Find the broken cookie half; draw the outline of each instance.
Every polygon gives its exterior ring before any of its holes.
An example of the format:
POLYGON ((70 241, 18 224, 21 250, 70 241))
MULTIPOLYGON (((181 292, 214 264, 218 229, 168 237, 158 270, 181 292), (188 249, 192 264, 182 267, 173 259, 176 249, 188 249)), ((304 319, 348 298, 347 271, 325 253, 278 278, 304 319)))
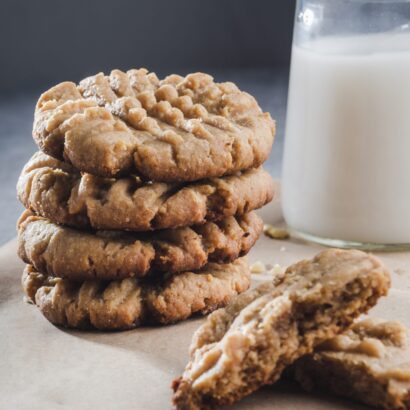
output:
POLYGON ((331 392, 337 395, 354 399, 371 406, 387 409, 410 409, 410 347, 408 331, 405 326, 397 322, 378 319, 366 319, 354 324, 348 331, 325 342, 317 348, 314 354, 305 356, 297 361, 293 367, 294 378, 308 391, 319 389, 331 392))
POLYGON ((274 283, 266 283, 236 298, 230 305, 211 314, 195 334, 191 346, 191 358, 182 377, 175 381, 173 402, 177 409, 211 409, 221 405, 230 404, 253 392, 262 386, 277 381, 285 368, 302 356, 311 353, 316 346, 346 330, 353 320, 376 304, 379 297, 386 295, 390 284, 390 273, 376 257, 356 250, 347 251, 330 249, 322 252, 311 260, 304 260, 293 265, 274 283))

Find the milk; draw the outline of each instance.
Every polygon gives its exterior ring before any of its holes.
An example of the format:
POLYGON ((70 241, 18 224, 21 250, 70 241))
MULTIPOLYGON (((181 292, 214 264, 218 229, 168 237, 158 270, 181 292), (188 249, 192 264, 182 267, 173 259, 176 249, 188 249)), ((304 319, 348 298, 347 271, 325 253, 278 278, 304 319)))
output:
POLYGON ((329 38, 293 47, 287 119, 283 175, 283 206, 285 219, 291 227, 301 232, 325 238, 385 244, 392 243, 410 243, 410 35, 398 34, 381 34, 358 37, 342 38, 329 38))

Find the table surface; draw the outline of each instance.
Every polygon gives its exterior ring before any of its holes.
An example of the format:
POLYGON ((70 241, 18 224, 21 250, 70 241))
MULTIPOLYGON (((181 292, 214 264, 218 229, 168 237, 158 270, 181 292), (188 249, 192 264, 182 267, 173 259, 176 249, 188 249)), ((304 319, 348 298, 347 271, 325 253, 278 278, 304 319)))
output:
MULTIPOLYGON (((15 186, 22 167, 36 149, 35 145, 31 137, 34 107, 39 96, 43 89, 36 92, 21 93, 17 95, 0 98, 0 183, 2 190, 0 197, 0 208, 2 216, 0 220, 0 245, 14 237, 16 221, 23 208, 16 198, 15 186)), ((277 135, 272 153, 266 167, 275 178, 280 175, 285 117, 288 80, 287 70, 281 68, 271 69, 261 69, 225 70, 212 73, 218 81, 235 81, 240 88, 254 95, 264 110, 269 111, 277 123, 277 135)))
MULTIPOLYGON (((188 359, 188 349, 193 333, 205 319, 199 318, 188 320, 172 326, 138 328, 127 332, 100 332, 65 330, 52 326, 41 314, 35 306, 24 303, 20 282, 23 264, 16 256, 16 240, 0 247, 0 327, 3 331, 0 338, 0 409, 78 409, 102 408, 107 409, 142 409, 159 410, 171 408, 171 381, 182 373, 188 359)), ((228 409, 235 410, 269 410, 273 409, 290 410, 298 409, 311 410, 365 410, 364 406, 329 395, 307 394, 295 385, 277 384, 261 389, 228 409)), ((392 270, 392 288, 387 297, 382 298, 370 314, 381 318, 399 320, 410 327, 410 252, 384 253, 379 255, 392 270)), ((262 236, 250 253, 249 258, 252 263, 258 261, 272 265, 277 263, 283 267, 303 258, 311 257, 323 248, 292 238, 283 242, 262 236)), ((278 224, 281 219, 279 202, 275 201, 260 211, 265 222, 278 224)), ((271 274, 252 275, 254 284, 273 279, 271 274)))

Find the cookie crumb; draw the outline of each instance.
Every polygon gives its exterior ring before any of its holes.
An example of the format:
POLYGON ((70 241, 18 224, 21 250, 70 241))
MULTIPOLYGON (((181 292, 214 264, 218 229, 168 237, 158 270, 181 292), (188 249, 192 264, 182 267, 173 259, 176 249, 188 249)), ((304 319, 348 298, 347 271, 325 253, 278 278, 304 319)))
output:
POLYGON ((406 270, 402 268, 397 268, 393 271, 398 275, 402 275, 406 273, 406 270))
POLYGON ((273 239, 281 240, 290 238, 289 237, 289 233, 286 229, 282 228, 275 227, 271 225, 268 224, 264 226, 264 234, 269 237, 273 239))
POLYGON ((26 303, 33 305, 34 303, 29 297, 25 296, 23 296, 23 302, 26 303))
POLYGON ((279 264, 275 264, 272 269, 269 270, 269 273, 275 276, 278 275, 282 274, 283 273, 283 269, 279 264))
POLYGON ((250 266, 251 273, 255 274, 259 274, 264 272, 266 270, 265 265, 260 261, 258 261, 256 262, 250 266))

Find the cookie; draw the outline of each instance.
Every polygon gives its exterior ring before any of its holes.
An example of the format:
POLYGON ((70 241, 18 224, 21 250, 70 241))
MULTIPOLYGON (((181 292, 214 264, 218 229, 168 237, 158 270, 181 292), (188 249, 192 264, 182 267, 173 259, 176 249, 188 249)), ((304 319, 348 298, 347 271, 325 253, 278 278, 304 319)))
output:
POLYGON ((83 228, 128 230, 143 231, 178 227, 202 223, 212 220, 219 220, 229 216, 243 214, 258 208, 271 201, 274 194, 274 187, 272 179, 268 173, 262 169, 253 169, 231 176, 206 180, 201 182, 186 184, 144 183, 136 177, 113 179, 99 178, 86 173, 82 175, 71 166, 39 152, 34 154, 24 168, 17 184, 18 197, 25 207, 57 223, 83 228))
POLYGON ((46 318, 55 325, 80 329, 94 328, 102 330, 123 330, 146 324, 168 324, 183 320, 194 314, 205 314, 227 304, 232 297, 248 289, 250 282, 250 273, 246 258, 240 258, 230 264, 210 264, 200 271, 169 275, 153 280, 130 278, 113 281, 92 280, 83 282, 77 282, 45 275, 37 272, 31 265, 27 265, 22 278, 23 288, 29 300, 36 304, 46 318))
POLYGON ((390 283, 389 272, 376 257, 357 251, 347 251, 330 249, 320 253, 311 260, 304 260, 289 267, 284 274, 278 277, 276 283, 266 283, 234 299, 230 305, 211 314, 195 334, 191 346, 191 358, 182 377, 174 382, 174 404, 177 409, 209 409, 234 402, 263 386, 277 381, 284 369, 301 356, 311 353, 317 345, 347 329, 354 319, 374 305, 379 297, 387 293, 390 283))
POLYGON ((171 273, 199 269, 209 262, 228 263, 247 253, 255 243, 263 229, 263 222, 254 212, 236 217, 229 217, 218 222, 208 222, 203 225, 148 233, 133 234, 120 231, 98 231, 94 233, 77 230, 55 224, 44 218, 35 216, 29 211, 25 211, 18 223, 19 232, 18 239, 19 248, 18 253, 23 261, 32 265, 40 272, 50 275, 76 280, 86 280, 93 279, 112 280, 130 277, 142 277, 155 272, 166 272, 171 273))
POLYGON ((33 138, 44 152, 59 159, 65 159, 81 171, 105 177, 111 177, 134 173, 148 180, 167 182, 193 181, 205 178, 216 177, 259 166, 267 159, 274 139, 275 125, 270 115, 262 112, 255 99, 247 93, 241 91, 232 83, 215 83, 210 75, 199 73, 190 74, 185 77, 171 75, 162 80, 144 69, 126 71, 114 70, 107 77, 102 73, 86 78, 77 85, 71 82, 63 82, 43 93, 36 106, 33 130, 33 138))
POLYGON ((326 342, 317 348, 314 354, 306 356, 298 360, 293 367, 296 380, 308 391, 318 389, 353 399, 368 405, 389 410, 395 410, 410 409, 410 347, 407 328, 397 322, 372 319, 365 319, 353 325, 350 330, 326 342))

